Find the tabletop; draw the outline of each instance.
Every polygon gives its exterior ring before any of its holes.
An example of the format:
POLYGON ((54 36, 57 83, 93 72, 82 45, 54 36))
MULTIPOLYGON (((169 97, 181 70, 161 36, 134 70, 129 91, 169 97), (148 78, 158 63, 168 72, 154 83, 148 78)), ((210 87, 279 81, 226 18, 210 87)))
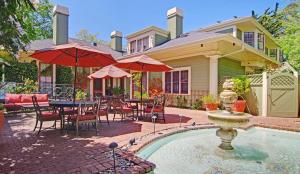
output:
POLYGON ((77 107, 81 104, 80 103, 82 104, 89 105, 93 105, 97 102, 93 101, 74 101, 76 102, 72 101, 50 101, 49 104, 50 106, 61 107, 77 107))

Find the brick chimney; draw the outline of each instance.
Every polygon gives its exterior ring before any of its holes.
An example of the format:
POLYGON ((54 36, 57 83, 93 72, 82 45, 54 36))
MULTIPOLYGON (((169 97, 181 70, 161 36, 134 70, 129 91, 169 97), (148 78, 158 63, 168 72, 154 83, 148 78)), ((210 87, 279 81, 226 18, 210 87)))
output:
POLYGON ((68 25, 69 9, 66 7, 58 5, 56 5, 53 10, 53 43, 56 45, 64 44, 68 43, 68 25))
POLYGON ((183 11, 180 9, 176 7, 173 8, 167 11, 167 16, 168 30, 170 33, 170 37, 171 39, 178 38, 183 32, 183 11))

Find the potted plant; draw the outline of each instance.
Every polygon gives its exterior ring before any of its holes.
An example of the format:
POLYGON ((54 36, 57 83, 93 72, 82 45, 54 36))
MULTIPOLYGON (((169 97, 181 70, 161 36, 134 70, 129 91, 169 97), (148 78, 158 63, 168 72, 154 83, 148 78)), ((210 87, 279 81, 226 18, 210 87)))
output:
POLYGON ((122 88, 118 87, 114 87, 113 89, 112 87, 112 93, 114 96, 118 96, 122 94, 124 93, 122 92, 124 92, 122 88))
POLYGON ((83 100, 85 100, 87 95, 86 94, 83 90, 78 90, 76 93, 76 98, 74 98, 78 101, 83 100))
POLYGON ((207 111, 214 111, 218 109, 218 105, 217 101, 213 95, 209 94, 209 95, 204 96, 203 95, 202 100, 205 106, 207 111))
POLYGON ((234 104, 232 109, 236 112, 244 112, 246 107, 246 103, 245 96, 250 90, 250 81, 247 77, 243 76, 242 76, 231 79, 233 80, 233 88, 232 90, 237 93, 238 97, 238 99, 234 104))
POLYGON ((4 107, 2 103, 0 103, 0 128, 1 130, 4 126, 4 107))

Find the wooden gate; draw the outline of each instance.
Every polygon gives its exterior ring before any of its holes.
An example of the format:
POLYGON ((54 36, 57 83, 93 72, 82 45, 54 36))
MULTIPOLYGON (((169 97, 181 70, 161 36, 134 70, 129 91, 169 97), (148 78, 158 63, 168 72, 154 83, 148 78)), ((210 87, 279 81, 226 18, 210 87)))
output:
POLYGON ((267 90, 264 92, 267 92, 267 111, 266 115, 268 116, 277 117, 298 117, 298 78, 294 75, 292 73, 286 72, 277 72, 275 73, 267 73, 266 76, 267 90))

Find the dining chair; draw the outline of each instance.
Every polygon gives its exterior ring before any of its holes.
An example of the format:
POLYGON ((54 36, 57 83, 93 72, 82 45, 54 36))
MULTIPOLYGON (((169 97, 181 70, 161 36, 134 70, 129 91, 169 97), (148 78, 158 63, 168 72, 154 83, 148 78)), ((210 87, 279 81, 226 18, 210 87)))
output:
POLYGON ((117 98, 113 99, 112 98, 111 105, 114 116, 113 119, 114 122, 116 114, 120 114, 121 118, 120 118, 122 122, 127 116, 128 118, 129 114, 133 113, 133 109, 129 107, 127 103, 123 102, 121 99, 117 98))
POLYGON ((79 103, 78 112, 74 115, 72 115, 67 118, 68 124, 69 126, 69 122, 70 122, 76 126, 76 136, 78 136, 79 129, 79 125, 80 125, 84 124, 88 126, 88 130, 91 123, 95 128, 96 132, 96 136, 98 133, 98 129, 97 131, 98 126, 97 122, 97 115, 93 113, 87 112, 88 111, 88 107, 85 103, 84 101, 83 101, 79 103))
MULTIPOLYGON (((37 136, 40 132, 43 124, 43 122, 50 121, 54 121, 54 127, 56 130, 56 122, 60 120, 61 122, 61 117, 56 108, 48 106, 49 107, 40 107, 40 105, 38 103, 37 98, 34 94, 32 97, 32 100, 35 112, 36 112, 36 121, 35 126, 33 131, 35 131, 37 127, 39 121, 40 123, 39 130, 37 134, 37 136)), ((61 123, 61 129, 62 127, 62 121, 61 123)))
POLYGON ((165 124, 165 110, 166 96, 164 95, 159 96, 155 97, 153 101, 149 103, 148 102, 144 108, 144 111, 143 111, 145 115, 150 115, 152 117, 153 115, 157 115, 157 119, 155 120, 163 120, 165 124), (159 117, 161 114, 162 118, 159 117))
POLYGON ((96 103, 97 105, 95 109, 93 109, 97 112, 95 114, 97 115, 100 123, 101 123, 101 116, 106 116, 106 120, 108 125, 110 125, 109 120, 109 100, 108 100, 103 97, 99 97, 98 99, 97 97, 96 103))

